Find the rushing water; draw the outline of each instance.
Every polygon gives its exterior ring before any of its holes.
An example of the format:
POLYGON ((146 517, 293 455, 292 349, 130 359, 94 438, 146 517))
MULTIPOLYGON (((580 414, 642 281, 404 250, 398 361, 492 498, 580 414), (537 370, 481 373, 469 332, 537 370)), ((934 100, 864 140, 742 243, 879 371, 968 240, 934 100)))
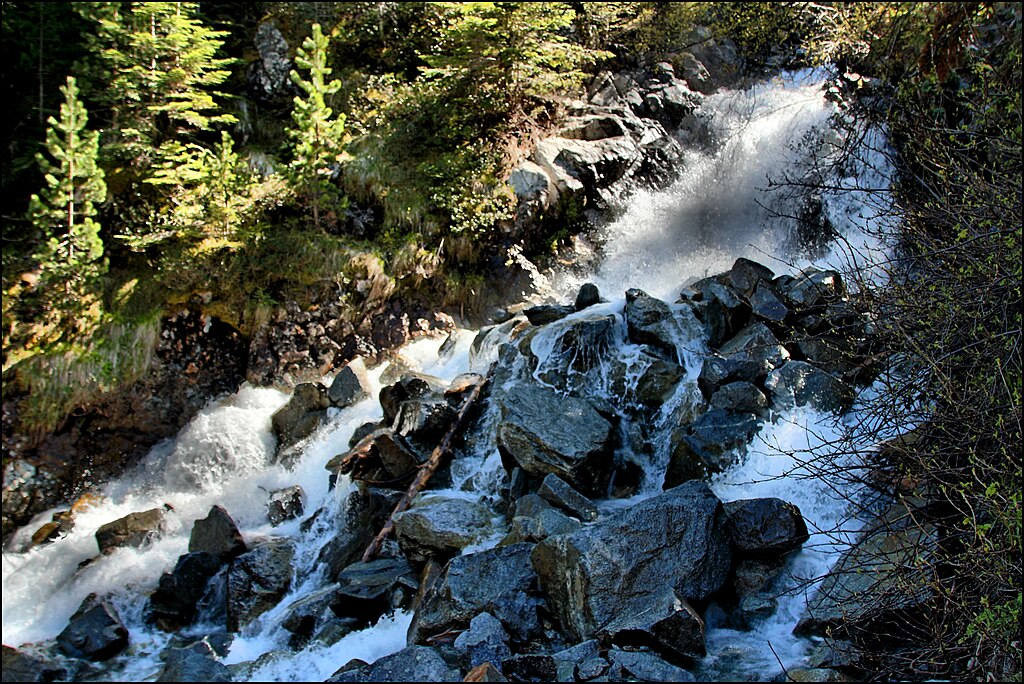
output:
MULTIPOLYGON (((289 595, 235 638, 225 663, 255 663, 243 674, 251 680, 321 681, 353 657, 370 661, 403 648, 411 615, 399 612, 330 646, 315 643, 295 653, 287 647, 288 635, 278 622, 287 605, 323 584, 316 554, 331 536, 330 525, 313 525, 303 532, 297 519, 272 528, 265 519, 267 492, 298 483, 304 489, 306 515, 319 509, 336 510, 352 486, 344 479, 330 491, 324 465, 334 455, 346 451, 355 427, 382 416, 376 396, 330 416, 290 468, 272 462, 274 444, 269 417, 289 399, 278 390, 247 388, 207 406, 173 442, 159 445, 135 471, 106 487, 104 501, 78 514, 73 532, 47 546, 3 554, 3 644, 18 646, 54 638, 88 593, 109 596, 131 634, 131 647, 107 673, 111 679, 153 679, 162 667, 158 657, 172 637, 145 623, 145 598, 186 549, 193 522, 219 503, 231 513, 246 538, 287 535, 296 542, 295 579, 289 595), (171 504, 163 536, 143 550, 122 549, 81 566, 96 556, 95 529, 125 514, 171 504)), ((778 273, 793 272, 813 263, 846 270, 854 257, 878 254, 881 247, 871 235, 883 230, 888 207, 873 204, 879 195, 856 190, 887 185, 886 167, 875 149, 885 144, 880 132, 866 131, 856 154, 845 160, 834 177, 822 177, 819 162, 837 154, 845 141, 828 123, 836 108, 823 96, 821 75, 803 71, 744 91, 726 91, 706 98, 699 114, 707 128, 708 149, 687 151, 679 180, 663 191, 635 193, 619 217, 603 229, 603 261, 595 273, 555 276, 552 287, 569 301, 582 281, 596 282, 610 302, 588 311, 622 314, 621 292, 632 286, 673 302, 680 287, 695 279, 728 269, 739 255, 762 261, 778 273), (832 189, 821 193, 822 212, 842 237, 842 249, 808 249, 796 240, 795 205, 804 198, 774 184, 785 178, 809 180, 815 174, 832 189)), ((805 604, 809 581, 824 574, 856 528, 833 481, 810 477, 806 460, 829 451, 838 439, 850 436, 861 421, 855 409, 840 420, 802 407, 765 424, 741 464, 715 478, 711 486, 723 501, 771 495, 797 504, 813 535, 781 581, 779 611, 750 633, 723 628, 709 615, 708 650, 699 674, 708 678, 761 679, 768 673, 801 664, 811 644, 790 634, 805 604)), ((449 380, 464 371, 483 371, 496 356, 500 336, 491 335, 482 349, 470 355, 473 332, 459 331, 455 351, 438 358, 439 340, 415 342, 401 351, 420 370, 449 380)), ((494 494, 504 476, 493 441, 483 440, 479 453, 454 463, 452 493, 476 498, 494 494)), ((702 340, 681 338, 680 359, 689 377, 665 408, 665 415, 693 394, 702 340)), ((642 498, 659 492, 666 460, 663 448, 649 461, 642 498)), ((558 334, 558 325, 533 340, 540 382, 558 334)), ((46 512, 18 533, 12 546, 17 549, 52 512, 46 512)), ((622 333, 615 353, 621 358, 640 358, 622 333)), ((370 373, 379 392, 380 367, 370 373)), ((203 624, 188 633, 203 635, 203 624)), ((609 501, 606 508, 629 504, 609 501)))

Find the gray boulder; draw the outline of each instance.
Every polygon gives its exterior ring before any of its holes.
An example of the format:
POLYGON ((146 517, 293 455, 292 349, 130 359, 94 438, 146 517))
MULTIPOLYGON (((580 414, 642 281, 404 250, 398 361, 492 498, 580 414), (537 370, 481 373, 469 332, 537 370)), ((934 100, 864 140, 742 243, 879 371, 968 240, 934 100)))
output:
POLYGON ((345 568, 357 561, 393 509, 400 495, 393 492, 371 488, 362 483, 358 483, 345 500, 332 526, 336 533, 319 552, 318 561, 325 564, 327 577, 334 582, 345 568))
POLYGON ((730 340, 721 346, 720 351, 723 357, 735 364, 746 365, 752 364, 756 370, 754 376, 733 378, 757 382, 773 370, 784 364, 790 357, 790 353, 763 323, 757 322, 746 327, 730 340))
POLYGON ((329 682, 459 682, 461 678, 458 672, 450 668, 441 656, 433 649, 425 646, 413 645, 378 660, 371 665, 364 664, 355 666, 347 665, 325 681, 329 682))
POLYGON ((309 436, 319 427, 326 416, 326 410, 331 404, 326 388, 319 383, 301 383, 295 387, 293 394, 287 403, 273 414, 271 421, 273 430, 278 440, 278 453, 281 454, 301 440, 309 436))
POLYGON ((670 437, 670 455, 664 485, 667 489, 692 479, 701 479, 725 469, 734 464, 743 450, 760 428, 762 422, 755 414, 734 412, 721 409, 713 409, 704 413, 688 426, 675 430, 670 437))
POLYGON ((896 503, 865 530, 856 543, 845 552, 826 576, 807 605, 806 611, 794 630, 798 634, 826 634, 840 638, 859 634, 863 636, 890 632, 912 616, 921 617, 921 613, 935 597, 933 569, 934 555, 938 547, 938 532, 933 524, 917 524, 904 503, 896 503))
POLYGON ((106 555, 121 547, 139 548, 156 536, 161 530, 165 513, 165 509, 158 508, 129 514, 119 519, 103 525, 94 533, 100 552, 106 555))
POLYGON ((197 614, 197 604, 204 594, 210 579, 218 572, 224 562, 221 558, 213 554, 201 551, 185 554, 179 557, 173 570, 161 576, 156 591, 150 596, 149 607, 150 613, 157 625, 163 629, 171 631, 191 624, 197 614))
POLYGON ((157 677, 156 681, 163 682, 228 682, 233 681, 227 666, 218 660, 217 655, 206 641, 202 640, 181 648, 171 648, 164 654, 164 665, 157 677))
POLYGON ((235 633, 278 603, 291 587, 294 546, 287 539, 270 539, 259 544, 233 561, 227 574, 227 629, 235 633))
POLYGON ((96 596, 91 594, 83 602, 69 620, 67 627, 56 637, 57 648, 68 656, 94 661, 105 661, 119 654, 127 648, 129 633, 120 620, 115 610, 104 601, 97 601, 96 596))
POLYGON ((554 536, 537 545, 531 558, 550 606, 567 634, 578 641, 589 638, 622 616, 641 613, 670 590, 685 600, 702 600, 720 588, 727 578, 731 555, 724 529, 725 515, 721 503, 704 482, 690 482, 641 502, 622 512, 569 534, 554 536))
POLYGON ((574 306, 566 305, 560 305, 544 304, 528 308, 523 312, 527 319, 532 325, 537 326, 545 325, 559 320, 577 311, 574 306))
POLYGON ((487 611, 498 619, 510 635, 521 641, 525 641, 540 628, 540 622, 536 610, 541 601, 533 595, 537 577, 530 560, 533 545, 524 543, 500 547, 453 558, 435 580, 424 588, 423 598, 417 609, 409 631, 409 643, 421 643, 433 636, 454 629, 464 629, 477 614, 487 611))
POLYGON ((597 304, 601 301, 599 289, 594 283, 585 283, 579 290, 574 303, 574 308, 579 311, 597 304))
POLYGON ((206 518, 195 521, 189 540, 189 552, 206 552, 214 555, 226 562, 245 552, 247 548, 237 525, 225 509, 218 505, 214 505, 206 518))
POLYGON ((740 413, 752 413, 762 417, 767 416, 769 403, 765 394, 752 383, 744 381, 739 381, 721 385, 712 395, 710 401, 710 407, 714 409, 720 409, 740 413))
POLYGON ((808 530, 798 507, 792 504, 777 498, 760 498, 734 501, 726 504, 725 508, 728 518, 726 530, 738 555, 748 557, 781 555, 800 548, 809 538, 808 530))
POLYGON ((633 365, 628 365, 617 359, 611 361, 610 388, 612 393, 628 402, 650 407, 658 408, 676 391, 678 384, 686 375, 685 369, 677 363, 641 352, 637 357, 633 365))
POLYGON ((612 450, 613 426, 588 401, 570 396, 562 396, 549 388, 523 383, 499 397, 500 422, 497 433, 498 446, 503 455, 520 466, 529 474, 542 477, 553 472, 587 495, 602 495, 607 487, 613 465, 612 450))
POLYGON ((488 612, 482 612, 475 616, 470 622, 469 628, 457 637, 454 643, 455 650, 460 654, 466 666, 472 668, 488 662, 499 665, 504 660, 512 655, 509 645, 510 638, 499 620, 488 612))
POLYGON ((300 484, 271 492, 268 503, 267 518, 271 525, 276 526, 287 520, 298 518, 303 514, 303 504, 304 492, 300 484))
POLYGON ((847 293, 841 275, 835 271, 827 270, 820 270, 812 267, 806 269, 786 286, 782 293, 792 304, 799 308, 806 308, 833 301, 842 297, 847 293))
POLYGON ((64 666, 55 659, 36 653, 31 653, 8 646, 2 645, 2 682, 50 682, 60 680, 73 681, 73 677, 69 675, 70 668, 64 666))
MULTIPOLYGON (((290 640, 290 644, 301 646, 311 637, 329 624, 338 620, 330 607, 335 598, 337 584, 331 584, 306 595, 290 604, 285 610, 280 621, 281 627, 293 635, 290 640)), ((360 624, 356 619, 350 619, 346 625, 349 633, 359 628, 360 624)))
POLYGON ((685 308, 678 316, 668 304, 637 289, 631 289, 626 291, 626 303, 624 312, 629 340, 635 343, 648 345, 667 360, 676 361, 678 357, 677 346, 690 338, 695 328, 694 323, 685 318, 686 314, 693 315, 685 308))
POLYGON ((673 662, 691 665, 706 655, 704 622, 687 601, 678 597, 669 589, 651 599, 646 608, 636 613, 622 614, 600 630, 601 636, 611 643, 619 646, 651 648, 663 657, 673 662))
POLYGON ((411 601, 419 585, 411 567, 404 558, 383 558, 375 560, 355 563, 347 567, 338 577, 338 585, 332 596, 330 607, 334 614, 340 618, 355 618, 361 626, 371 624, 386 612, 403 607, 411 601))
POLYGON ((749 301, 753 315, 761 319, 778 323, 783 321, 790 315, 790 311, 779 294, 774 288, 770 281, 759 281, 753 293, 749 297, 749 301))
POLYGON ((780 408, 809 405, 820 410, 835 412, 844 410, 852 404, 854 397, 854 389, 842 380, 806 362, 795 360, 787 363, 769 373, 765 381, 765 386, 771 395, 774 405, 780 408))
POLYGON ((508 533, 500 545, 506 545, 524 542, 538 542, 550 536, 574 531, 581 526, 580 522, 553 508, 549 508, 531 516, 514 516, 510 524, 508 533))
POLYGON ((751 305, 729 284, 727 276, 721 275, 703 279, 690 286, 697 293, 696 298, 702 305, 699 310, 702 314, 708 334, 708 346, 715 349, 731 338, 748 323, 751 312, 751 305))
POLYGON ((596 506, 589 498, 585 497, 556 475, 548 474, 542 482, 538 492, 540 497, 569 514, 583 521, 590 522, 598 519, 598 510, 596 506))
POLYGON ((696 681, 694 676, 688 671, 667 662, 653 653, 641 651, 628 651, 612 648, 608 653, 607 657, 611 664, 607 672, 608 681, 691 682, 696 681))
POLYGON ((474 501, 457 498, 430 497, 421 500, 411 508, 394 516, 395 532, 400 547, 408 559, 415 564, 421 564, 432 558, 443 562, 491 532, 492 513, 488 508, 474 501))
POLYGON ((360 357, 346 364, 337 374, 327 392, 331 405, 340 408, 346 408, 370 396, 371 385, 365 364, 360 357))

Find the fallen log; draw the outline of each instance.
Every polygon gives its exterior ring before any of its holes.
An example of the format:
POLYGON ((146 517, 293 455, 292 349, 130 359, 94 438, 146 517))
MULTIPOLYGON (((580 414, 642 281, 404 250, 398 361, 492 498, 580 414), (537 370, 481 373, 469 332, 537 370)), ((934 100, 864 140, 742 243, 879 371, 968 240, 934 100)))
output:
POLYGON ((407 509, 429 480, 440 465, 443 458, 449 451, 453 440, 473 404, 479 397, 484 387, 490 379, 494 366, 488 372, 473 388, 468 394, 462 404, 452 424, 439 445, 432 452, 430 456, 419 468, 418 473, 406 492, 396 505, 383 527, 366 549, 362 557, 363 563, 371 560, 379 553, 384 541, 394 528, 394 517, 407 509))

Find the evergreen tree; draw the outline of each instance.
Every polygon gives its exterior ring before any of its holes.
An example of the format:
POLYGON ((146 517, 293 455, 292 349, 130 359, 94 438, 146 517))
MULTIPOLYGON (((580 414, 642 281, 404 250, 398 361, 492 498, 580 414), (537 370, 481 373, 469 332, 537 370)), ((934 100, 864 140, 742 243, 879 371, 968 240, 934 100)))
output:
POLYGON ((39 193, 31 196, 29 211, 29 219, 47 238, 37 256, 41 266, 43 285, 54 299, 55 306, 71 320, 81 308, 88 289, 105 270, 102 241, 99 235, 100 225, 94 220, 96 203, 105 200, 106 188, 103 171, 97 166, 98 133, 85 130, 88 114, 78 98, 79 93, 75 78, 68 77, 66 85, 59 88, 64 97, 59 120, 50 116, 46 137, 46 150, 49 156, 40 153, 37 157, 46 185, 39 193))
POLYGON ((336 79, 326 80, 332 71, 327 65, 328 38, 322 32, 319 24, 313 24, 312 33, 297 51, 295 61, 297 66, 309 72, 308 81, 295 70, 291 70, 291 79, 305 95, 295 96, 292 114, 294 126, 289 132, 295 142, 292 161, 289 167, 290 178, 299 195, 308 200, 312 210, 315 225, 319 230, 321 223, 321 209, 329 199, 337 196, 337 189, 330 181, 334 165, 341 161, 344 149, 345 115, 339 114, 333 118, 333 111, 327 104, 326 98, 338 92, 342 83, 336 79))
POLYGON ((101 54, 111 80, 105 91, 113 111, 112 128, 117 132, 111 146, 117 157, 143 169, 181 154, 186 143, 195 141, 195 133, 210 130, 215 124, 235 122, 234 116, 222 113, 215 98, 224 95, 214 89, 228 79, 231 60, 217 57, 227 32, 208 29, 197 16, 198 4, 190 2, 134 2, 125 9, 104 6, 93 12, 99 26, 103 47, 101 54))

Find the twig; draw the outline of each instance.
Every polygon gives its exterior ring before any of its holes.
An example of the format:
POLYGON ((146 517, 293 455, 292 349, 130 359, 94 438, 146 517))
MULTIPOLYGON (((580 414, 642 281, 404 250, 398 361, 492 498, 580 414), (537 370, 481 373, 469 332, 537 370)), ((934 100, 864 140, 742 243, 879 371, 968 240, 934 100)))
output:
POLYGON ((481 391, 490 379, 494 365, 474 387, 467 396, 451 426, 441 442, 433 451, 427 461, 423 463, 416 477, 406 492, 396 505, 384 526, 366 549, 362 557, 363 562, 369 561, 379 553, 384 541, 394 528, 394 520, 395 516, 407 509, 411 503, 423 488, 437 469, 446 453, 450 450, 451 442, 461 426, 470 408, 480 395, 481 391))

